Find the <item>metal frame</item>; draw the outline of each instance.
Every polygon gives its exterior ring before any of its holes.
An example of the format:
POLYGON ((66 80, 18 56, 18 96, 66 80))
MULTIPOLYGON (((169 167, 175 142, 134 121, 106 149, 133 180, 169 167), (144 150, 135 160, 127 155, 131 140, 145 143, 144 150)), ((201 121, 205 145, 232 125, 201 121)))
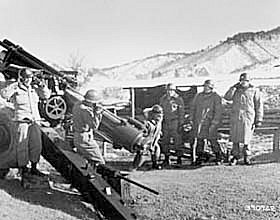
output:
POLYGON ((63 177, 70 181, 82 194, 84 196, 90 201, 97 210, 101 212, 103 216, 107 219, 114 220, 131 220, 136 219, 136 215, 130 208, 126 206, 120 195, 114 190, 110 184, 103 179, 101 175, 97 173, 93 170, 89 170, 83 169, 86 162, 79 154, 75 153, 69 145, 63 140, 62 140, 54 130, 50 128, 42 128, 42 142, 43 144, 42 155, 55 169, 61 173, 63 177), (110 193, 106 190, 109 189, 110 193))

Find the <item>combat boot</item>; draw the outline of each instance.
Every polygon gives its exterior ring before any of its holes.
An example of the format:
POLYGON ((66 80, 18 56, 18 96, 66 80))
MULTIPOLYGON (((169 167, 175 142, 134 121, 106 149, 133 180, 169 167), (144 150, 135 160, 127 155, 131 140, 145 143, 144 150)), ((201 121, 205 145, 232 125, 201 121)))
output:
POLYGON ((182 158, 183 157, 179 156, 177 158, 177 165, 182 165, 182 158))
POLYGON ((249 147, 248 145, 244 145, 243 150, 244 160, 244 164, 247 165, 251 165, 251 162, 249 154, 250 154, 249 147))
POLYGON ((246 155, 244 157, 244 164, 247 165, 252 165, 250 158, 246 155))
POLYGON ((36 162, 32 162, 31 165, 31 173, 30 171, 31 175, 32 175, 40 177, 46 177, 47 175, 41 172, 37 169, 37 163, 36 162))
POLYGON ((137 152, 134 158, 133 163, 133 169, 137 170, 138 169, 145 163, 145 159, 142 153, 143 152, 137 152))
POLYGON ((167 167, 171 165, 171 163, 170 159, 168 155, 165 155, 165 157, 164 161, 162 165, 164 166, 162 167, 167 167))
POLYGON ((0 170, 0 179, 5 179, 6 176, 9 172, 9 168, 3 168, 1 169, 0 170))
POLYGON ((156 156, 154 155, 151 156, 152 162, 152 169, 156 169, 159 170, 163 168, 157 163, 156 156))
POLYGON ((238 161, 236 157, 230 157, 229 161, 229 165, 232 166, 233 166, 237 165, 238 161))
POLYGON ((222 165, 223 161, 222 158, 222 154, 219 152, 215 154, 216 158, 215 162, 216 164, 217 165, 222 165))

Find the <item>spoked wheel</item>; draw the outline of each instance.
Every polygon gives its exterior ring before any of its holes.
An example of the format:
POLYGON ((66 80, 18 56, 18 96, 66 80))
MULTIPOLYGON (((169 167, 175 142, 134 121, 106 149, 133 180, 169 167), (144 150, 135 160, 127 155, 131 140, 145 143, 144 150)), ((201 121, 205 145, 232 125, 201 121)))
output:
POLYGON ((45 107, 45 111, 48 118, 52 120, 56 120, 61 119, 63 118, 65 114, 67 109, 67 105, 65 101, 62 96, 55 95, 55 96, 50 97, 47 101, 45 107))

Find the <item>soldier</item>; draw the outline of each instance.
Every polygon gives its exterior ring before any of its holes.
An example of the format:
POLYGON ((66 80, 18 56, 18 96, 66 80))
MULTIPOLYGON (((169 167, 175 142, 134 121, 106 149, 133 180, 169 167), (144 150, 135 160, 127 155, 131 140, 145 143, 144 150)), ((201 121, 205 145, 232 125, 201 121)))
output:
MULTIPOLYGON (((158 161, 160 157, 160 149, 159 142, 158 144, 161 134, 162 124, 163 114, 163 110, 161 106, 159 105, 154 105, 148 112, 144 112, 147 116, 145 117, 147 117, 146 121, 144 121, 147 131, 147 132, 146 136, 148 140, 147 145, 151 155, 152 167, 154 169, 161 169, 161 166, 159 166, 158 161)), ((134 162, 134 168, 137 169, 141 167, 141 166, 145 161, 143 157, 143 152, 139 151, 138 151, 135 157, 134 162)))
POLYGON ((170 161, 169 158, 171 149, 170 145, 174 145, 173 150, 176 150, 177 156, 177 165, 182 163, 181 159, 183 152, 182 150, 183 146, 182 138, 180 134, 181 129, 184 123, 184 115, 185 115, 183 99, 176 93, 176 86, 170 83, 167 86, 166 94, 160 98, 160 106, 162 106, 164 115, 163 122, 163 135, 161 147, 161 150, 165 157, 163 165, 170 165, 170 161))
POLYGON ((214 85, 211 80, 206 80, 204 83, 204 87, 203 92, 198 93, 195 97, 192 104, 190 114, 190 121, 193 127, 193 137, 197 139, 195 153, 195 157, 197 155, 196 164, 201 164, 203 156, 205 139, 210 142, 210 145, 216 157, 216 163, 219 165, 222 161, 222 153, 221 148, 217 140, 217 129, 221 119, 222 113, 222 106, 221 97, 217 93, 213 91, 214 85))
POLYGON ((244 143, 243 150, 244 162, 247 166, 251 164, 250 158, 251 154, 249 145, 255 127, 260 127, 262 122, 263 116, 263 104, 261 96, 259 90, 255 88, 251 83, 250 85, 250 79, 248 73, 242 73, 240 76, 239 82, 232 86, 226 93, 224 97, 227 100, 232 100, 233 102, 232 106, 231 121, 231 139, 233 143, 233 147, 231 151, 230 165, 236 165, 238 160, 240 156, 240 143, 244 143))
POLYGON ((37 164, 40 158, 42 148, 41 131, 39 125, 41 120, 38 108, 39 97, 43 99, 49 98, 50 94, 50 91, 44 83, 38 81, 33 86, 32 82, 34 82, 32 78, 34 73, 28 68, 24 68, 19 71, 19 75, 18 82, 14 83, 10 85, 6 88, 1 91, 2 98, 8 99, 14 104, 15 114, 15 120, 18 134, 17 132, 16 136, 17 142, 16 150, 17 164, 20 169, 22 177, 28 179, 31 175, 42 177, 46 175, 42 173, 37 169, 37 164), (27 167, 30 160, 31 164, 31 168, 30 173, 27 167))
POLYGON ((95 136, 95 132, 98 128, 102 118, 102 108, 100 105, 100 100, 101 102, 100 96, 96 90, 90 89, 92 90, 88 90, 84 96, 84 100, 77 102, 73 108, 73 121, 74 141, 74 145, 77 149, 78 153, 85 157, 89 163, 94 167, 97 164, 105 164, 105 161, 102 156, 100 148, 96 141, 94 137, 95 136))

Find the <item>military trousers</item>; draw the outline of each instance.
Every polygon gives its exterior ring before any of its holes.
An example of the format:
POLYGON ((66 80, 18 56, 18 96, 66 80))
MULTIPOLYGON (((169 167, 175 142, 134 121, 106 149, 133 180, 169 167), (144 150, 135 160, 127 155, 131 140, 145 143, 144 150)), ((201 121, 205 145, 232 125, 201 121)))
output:
POLYGON ((240 143, 233 143, 233 146, 231 152, 231 156, 235 157, 236 159, 240 159, 242 155, 245 157, 249 157, 251 156, 251 152, 250 145, 248 144, 244 144, 243 147, 242 152, 241 154, 240 147, 240 143))
POLYGON ((89 161, 91 161, 96 162, 101 164, 105 164, 105 161, 103 157, 99 146, 97 142, 94 140, 93 135, 88 132, 81 133, 77 132, 74 132, 74 145, 77 149, 78 153, 83 156, 83 157, 89 161))
POLYGON ((175 119, 176 120, 173 120, 163 123, 163 131, 162 129, 163 135, 161 145, 161 152, 166 155, 169 156, 170 154, 170 150, 172 150, 176 151, 177 156, 181 156, 183 153, 184 148, 182 139, 181 135, 182 134, 178 132, 179 130, 179 121, 175 119))
POLYGON ((17 162, 19 167, 25 166, 27 165, 29 161, 35 163, 39 162, 40 157, 42 149, 42 145, 41 132, 39 125, 35 123, 24 123, 20 122, 17 126, 17 145, 16 150, 17 162))

